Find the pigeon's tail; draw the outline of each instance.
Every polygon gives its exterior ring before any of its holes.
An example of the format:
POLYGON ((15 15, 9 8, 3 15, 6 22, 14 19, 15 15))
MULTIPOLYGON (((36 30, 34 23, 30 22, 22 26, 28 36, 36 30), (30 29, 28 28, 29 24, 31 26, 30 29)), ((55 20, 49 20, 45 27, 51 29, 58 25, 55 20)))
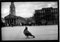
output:
POLYGON ((35 38, 34 34, 33 37, 34 38, 35 38))

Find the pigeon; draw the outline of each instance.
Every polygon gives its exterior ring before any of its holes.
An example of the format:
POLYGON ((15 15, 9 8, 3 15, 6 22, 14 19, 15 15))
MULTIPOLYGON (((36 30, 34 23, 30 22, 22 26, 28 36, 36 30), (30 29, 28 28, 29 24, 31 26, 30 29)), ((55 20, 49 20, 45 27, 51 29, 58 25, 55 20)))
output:
POLYGON ((28 39, 30 35, 31 36, 34 38, 36 37, 30 33, 32 32, 29 32, 27 26, 24 30, 24 34, 28 39))

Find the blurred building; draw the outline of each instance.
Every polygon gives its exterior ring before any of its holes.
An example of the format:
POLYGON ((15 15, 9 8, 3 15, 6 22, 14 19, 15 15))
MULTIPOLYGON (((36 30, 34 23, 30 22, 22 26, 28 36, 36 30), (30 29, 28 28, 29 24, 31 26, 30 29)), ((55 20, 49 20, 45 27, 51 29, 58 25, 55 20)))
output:
POLYGON ((15 13, 15 7, 14 2, 11 2, 10 8, 10 12, 9 15, 4 18, 7 26, 11 26, 18 25, 22 25, 22 23, 26 23, 26 20, 24 18, 16 16, 15 13))
POLYGON ((37 24, 58 24, 58 8, 54 8, 50 7, 51 8, 43 8, 40 10, 35 10, 35 14, 34 15, 36 23, 37 24))
POLYGON ((11 2, 10 8, 10 12, 9 15, 4 18, 5 20, 5 25, 8 26, 16 26, 29 25, 35 23, 34 19, 32 18, 25 18, 18 16, 15 15, 15 7, 14 2, 11 2))
POLYGON ((3 18, 1 18, 1 25, 2 23, 1 27, 4 27, 5 25, 5 19, 3 18))

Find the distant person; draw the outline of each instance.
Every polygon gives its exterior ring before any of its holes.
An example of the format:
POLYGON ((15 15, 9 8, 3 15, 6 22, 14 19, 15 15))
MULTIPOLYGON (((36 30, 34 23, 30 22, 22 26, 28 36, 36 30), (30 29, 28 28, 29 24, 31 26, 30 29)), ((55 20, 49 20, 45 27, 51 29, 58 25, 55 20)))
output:
POLYGON ((32 36, 34 38, 36 37, 29 32, 27 27, 25 27, 24 31, 24 35, 28 38, 30 36, 32 36))
POLYGON ((13 27, 13 24, 11 24, 11 27, 13 27))

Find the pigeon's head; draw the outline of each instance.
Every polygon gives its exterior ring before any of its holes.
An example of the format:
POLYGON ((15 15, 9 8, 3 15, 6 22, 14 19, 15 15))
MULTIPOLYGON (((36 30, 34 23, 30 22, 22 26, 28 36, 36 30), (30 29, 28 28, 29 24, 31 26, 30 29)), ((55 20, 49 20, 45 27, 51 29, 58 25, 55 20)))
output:
POLYGON ((29 28, 26 27, 25 29, 27 30, 29 28))

